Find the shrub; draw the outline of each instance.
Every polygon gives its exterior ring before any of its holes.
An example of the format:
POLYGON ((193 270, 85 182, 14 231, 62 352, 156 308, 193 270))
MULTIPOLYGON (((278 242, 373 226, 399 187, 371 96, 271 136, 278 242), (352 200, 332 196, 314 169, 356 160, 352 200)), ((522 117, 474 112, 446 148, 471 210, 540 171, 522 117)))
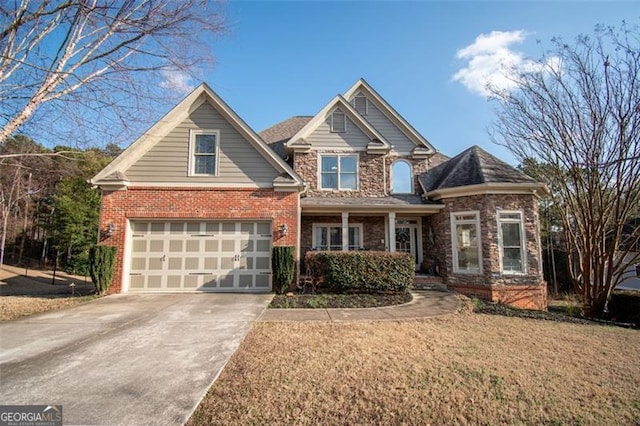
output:
POLYGON ((89 255, 90 267, 90 274, 92 281, 95 285, 97 294, 105 294, 111 282, 113 277, 117 247, 99 245, 91 247, 89 255))
POLYGON ((295 247, 291 246, 280 246, 278 247, 273 247, 272 256, 272 264, 274 284, 278 293, 282 294, 288 290, 293 280, 295 263, 294 256, 295 247))
POLYGON ((640 326, 640 292, 620 292, 622 291, 612 293, 608 306, 609 314, 612 319, 620 322, 633 323, 640 326))
POLYGON ((408 291, 413 283, 414 275, 414 258, 408 253, 396 253, 364 251, 340 252, 321 251, 319 252, 308 252, 305 257, 305 263, 319 281, 334 291, 341 293, 362 292, 366 293, 387 292, 401 292, 408 291))

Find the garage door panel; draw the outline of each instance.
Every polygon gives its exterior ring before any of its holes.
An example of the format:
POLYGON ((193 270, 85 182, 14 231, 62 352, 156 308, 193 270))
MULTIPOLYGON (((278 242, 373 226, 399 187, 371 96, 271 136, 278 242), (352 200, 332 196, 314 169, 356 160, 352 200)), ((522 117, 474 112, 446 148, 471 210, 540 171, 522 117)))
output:
POLYGON ((192 290, 195 289, 199 286, 199 282, 201 278, 200 276, 194 275, 188 275, 184 276, 184 288, 192 290))
POLYGON ((218 270, 219 259, 216 257, 206 257, 204 260, 204 269, 210 271, 214 270, 218 270))
POLYGON ((265 275, 259 274, 255 276, 255 284, 256 288, 264 288, 266 289, 270 288, 270 275, 265 275))
POLYGON ((174 253, 183 252, 184 250, 184 241, 182 240, 170 240, 169 243, 169 248, 168 246, 169 251, 174 253))
POLYGON ((146 284, 147 288, 156 289, 160 289, 162 285, 162 275, 148 275, 146 284))
POLYGON ((147 241, 145 240, 141 240, 137 239, 133 241, 132 251, 135 253, 146 252, 147 250, 147 241))
POLYGON ((189 257, 184 259, 185 261, 185 269, 188 270, 195 271, 199 270, 200 266, 200 258, 196 257, 189 257))
POLYGON ((271 288, 270 258, 271 254, 271 222, 181 221, 156 222, 152 221, 134 221, 131 226, 133 231, 130 264, 130 275, 129 289, 135 291, 153 290, 151 291, 228 291, 239 290, 248 291, 252 289, 267 290, 271 288))
POLYGON ((167 288, 176 289, 178 289, 182 287, 182 275, 170 275, 168 276, 167 277, 167 288))
POLYGON ((260 240, 256 241, 256 252, 270 252, 271 246, 271 241, 262 239, 263 240, 260 240))

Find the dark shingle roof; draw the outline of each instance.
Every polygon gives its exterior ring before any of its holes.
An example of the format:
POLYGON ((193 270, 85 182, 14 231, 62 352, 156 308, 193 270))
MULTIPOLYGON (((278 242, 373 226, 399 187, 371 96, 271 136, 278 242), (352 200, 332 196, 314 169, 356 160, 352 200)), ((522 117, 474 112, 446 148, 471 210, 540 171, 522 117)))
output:
POLYGON ((310 121, 314 117, 310 116, 295 116, 278 123, 260 132, 259 135, 265 142, 269 144, 289 139, 310 121))
POLYGON ((536 183, 535 180, 477 146, 473 146, 453 158, 420 175, 420 181, 426 192, 442 189, 489 183, 536 183))
POLYGON ((286 157, 286 151, 284 145, 287 141, 308 123, 313 117, 309 116, 295 116, 278 123, 258 133, 261 138, 282 158, 286 157))

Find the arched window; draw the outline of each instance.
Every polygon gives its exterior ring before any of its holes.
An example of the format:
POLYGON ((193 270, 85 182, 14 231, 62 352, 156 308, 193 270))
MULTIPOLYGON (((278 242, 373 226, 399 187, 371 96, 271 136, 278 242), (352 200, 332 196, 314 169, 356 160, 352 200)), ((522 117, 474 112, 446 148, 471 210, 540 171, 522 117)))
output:
POLYGON ((392 164, 391 171, 391 178, 392 186, 391 184, 392 193, 396 194, 409 193, 413 193, 413 176, 411 164, 403 160, 397 160, 392 164))

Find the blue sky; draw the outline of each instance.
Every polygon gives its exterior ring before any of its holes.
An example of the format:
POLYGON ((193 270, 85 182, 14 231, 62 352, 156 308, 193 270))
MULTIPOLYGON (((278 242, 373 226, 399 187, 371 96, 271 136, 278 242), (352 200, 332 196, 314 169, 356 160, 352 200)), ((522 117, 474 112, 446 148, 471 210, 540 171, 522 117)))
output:
POLYGON ((491 105, 478 89, 478 78, 494 58, 506 56, 523 62, 527 57, 538 58, 555 35, 570 40, 578 34, 591 32, 596 24, 619 25, 623 19, 636 22, 640 15, 640 2, 306 2, 230 2, 225 7, 230 26, 229 34, 211 41, 216 61, 214 68, 202 72, 202 77, 256 132, 294 115, 313 115, 338 93, 342 93, 362 76, 442 153, 452 156, 475 143, 512 162, 506 150, 491 143, 486 130, 492 120, 491 105), (457 80, 452 79, 462 68, 466 78, 457 80), (456 54, 466 47, 467 56, 459 59, 456 54))

